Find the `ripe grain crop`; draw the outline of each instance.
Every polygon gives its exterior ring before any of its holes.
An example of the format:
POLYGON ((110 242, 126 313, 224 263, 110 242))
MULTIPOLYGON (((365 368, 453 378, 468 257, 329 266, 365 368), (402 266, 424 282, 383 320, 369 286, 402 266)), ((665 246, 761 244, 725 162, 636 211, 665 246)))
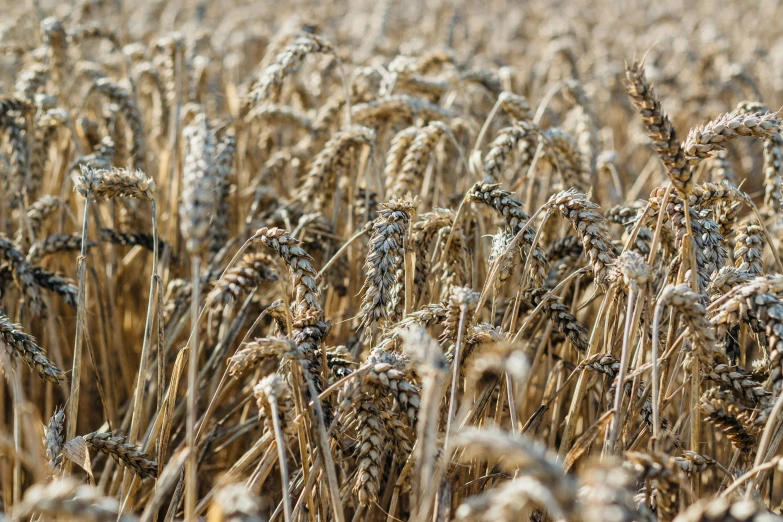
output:
POLYGON ((141 522, 558 521, 783 521, 783 118, 783 44, 780 0, 719 2, 503 1, 347 2, 37 0, 3 3, 0 40, 0 521, 87 520, 141 522))

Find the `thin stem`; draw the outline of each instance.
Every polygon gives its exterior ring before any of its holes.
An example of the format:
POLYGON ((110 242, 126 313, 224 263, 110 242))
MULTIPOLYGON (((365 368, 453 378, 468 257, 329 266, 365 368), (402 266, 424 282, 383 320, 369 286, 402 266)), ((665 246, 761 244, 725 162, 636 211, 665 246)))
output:
MULTIPOLYGON (((90 190, 85 198, 82 228, 82 238, 80 255, 78 259, 77 279, 78 283, 77 313, 71 385, 67 417, 66 441, 75 437, 78 417, 80 392, 80 381, 82 361, 82 349, 84 341, 86 322, 87 292, 86 263, 89 210, 92 194, 90 190)), ((71 467, 70 459, 66 459, 65 469, 67 474, 71 467)))
POLYGON ((626 376, 630 349, 630 339, 632 334, 631 330, 634 307, 637 291, 637 286, 635 281, 631 281, 628 297, 621 357, 620 366, 617 378, 617 389, 615 393, 613 408, 614 414, 608 442, 607 450, 610 454, 614 451, 620 426, 621 416, 621 409, 624 393, 624 381, 626 376))
POLYGON ((289 493, 289 475, 286 463, 286 454, 282 430, 280 425, 278 405, 275 395, 270 395, 269 400, 272 421, 279 461, 282 486, 283 495, 284 519, 287 522, 291 522, 291 501, 289 493))
POLYGON ((192 331, 189 345, 190 349, 188 367, 187 415, 186 438, 186 445, 191 451, 186 462, 185 490, 185 520, 195 520, 195 516, 197 496, 197 471, 198 457, 195 447, 196 426, 197 414, 196 409, 198 389, 197 377, 198 373, 198 357, 199 339, 198 330, 200 283, 200 270, 201 256, 195 253, 192 257, 192 282, 191 317, 192 331))

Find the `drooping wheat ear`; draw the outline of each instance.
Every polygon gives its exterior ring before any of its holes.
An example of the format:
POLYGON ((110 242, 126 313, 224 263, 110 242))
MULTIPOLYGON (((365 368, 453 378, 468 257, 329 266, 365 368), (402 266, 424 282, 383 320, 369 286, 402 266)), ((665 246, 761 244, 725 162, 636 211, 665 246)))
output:
MULTIPOLYGON (((764 165, 764 185, 765 189, 764 206, 768 211, 777 212, 783 210, 783 138, 777 133, 772 133, 764 139, 763 151, 764 165)), ((737 111, 743 114, 752 113, 769 115, 773 113, 765 106, 759 102, 743 101, 738 104, 737 111)))
POLYGON ((10 196, 8 203, 10 208, 16 208, 21 201, 22 195, 27 188, 29 165, 29 146, 27 134, 27 118, 30 117, 31 105, 23 99, 3 95, 0 99, 0 129, 6 134, 11 153, 8 159, 10 168, 5 176, 4 187, 10 196))
POLYGON ((704 372, 704 377, 721 384, 727 388, 731 389, 734 394, 743 399, 756 404, 763 408, 767 408, 770 404, 771 392, 764 389, 763 385, 755 380, 743 367, 719 363, 711 367, 702 368, 704 372))
POLYGON ((145 169, 146 148, 144 127, 138 106, 136 105, 130 92, 125 87, 106 78, 101 78, 94 83, 92 88, 104 96, 119 107, 119 112, 127 123, 131 136, 131 146, 130 155, 132 162, 131 166, 138 169, 145 169))
POLYGON ((24 296, 25 302, 33 314, 38 315, 43 311, 44 305, 37 287, 35 279, 31 265, 25 260, 25 256, 18 250, 4 237, 0 237, 0 259, 4 259, 10 266, 16 286, 18 287, 24 296))
POLYGON ((265 102, 278 103, 283 85, 283 80, 288 76, 296 72, 309 54, 334 54, 334 49, 331 43, 322 37, 308 33, 301 33, 294 41, 275 57, 273 62, 264 70, 259 79, 255 82, 243 103, 242 110, 243 117, 252 108, 265 102))
POLYGON ((770 381, 773 385, 773 390, 777 394, 783 384, 783 344, 781 340, 783 336, 783 302, 778 296, 783 294, 783 278, 779 275, 757 277, 728 292, 710 320, 715 327, 718 335, 725 335, 729 329, 741 320, 755 319, 763 325, 768 338, 769 355, 770 381))
POLYGON ((277 228, 264 228, 258 230, 251 239, 259 241, 276 252, 291 270, 295 297, 295 315, 299 315, 308 309, 317 311, 321 311, 319 300, 320 292, 316 284, 317 272, 312 265, 313 258, 299 246, 301 242, 288 234, 285 230, 277 228))
POLYGON ((421 180, 431 153, 443 134, 449 132, 449 126, 440 121, 432 121, 426 126, 420 129, 406 151, 401 167, 396 173, 395 178, 386 180, 387 185, 391 183, 389 197, 398 198, 410 194, 418 194, 421 180))
POLYGON ((583 172, 588 174, 591 180, 595 179, 597 168, 598 149, 599 147, 598 132, 600 128, 593 104, 581 83, 576 80, 567 80, 564 85, 564 94, 577 106, 576 125, 575 131, 579 150, 582 156, 583 172))
MULTIPOLYGON (((82 240, 81 233, 73 233, 71 234, 53 234, 37 241, 30 247, 26 260, 30 263, 35 263, 48 256, 64 252, 80 251, 82 246, 82 240)), ((97 243, 93 241, 88 241, 86 247, 89 248, 95 246, 97 243)))
POLYGON ((30 161, 30 190, 28 196, 32 197, 39 192, 43 181, 50 148, 56 137, 59 130, 69 123, 69 113, 63 109, 56 108, 48 110, 41 115, 36 124, 34 135, 35 136, 30 161))
POLYGON ((157 96, 157 103, 153 106, 151 114, 153 119, 154 125, 153 135, 155 139, 153 141, 159 140, 165 136, 169 126, 170 112, 166 97, 166 87, 165 82, 161 74, 150 61, 135 64, 133 71, 140 94, 147 96, 151 96, 153 94, 157 96))
POLYGON ((207 297, 207 302, 220 308, 230 303, 236 302, 242 295, 250 293, 264 281, 276 281, 277 277, 273 269, 274 262, 268 255, 260 253, 251 253, 246 255, 221 278, 216 283, 214 287, 207 297))
MULTIPOLYGON (((713 221, 689 207, 690 223, 693 234, 692 243, 695 256, 699 288, 704 289, 709 282, 710 275, 722 267, 728 254, 723 245, 723 238, 720 234, 720 227, 713 221)), ((665 210, 667 215, 676 234, 675 245, 680 252, 683 247, 683 242, 688 233, 688 229, 684 203, 670 199, 665 210)), ((654 214, 659 212, 662 199, 658 197, 651 197, 649 202, 654 214)), ((653 216, 648 212, 648 219, 652 220, 653 216)))
POLYGON ((186 241, 186 248, 192 254, 201 253, 206 247, 211 215, 218 209, 214 194, 218 188, 219 182, 215 171, 214 154, 216 146, 214 133, 209 129, 206 115, 200 112, 183 131, 185 143, 185 154, 183 166, 183 178, 182 201, 179 207, 180 230, 186 241))
POLYGON ((61 206, 61 199, 55 196, 46 195, 41 197, 28 207, 27 214, 27 218, 34 235, 39 236, 43 231, 44 226, 48 220, 61 206))
POLYGON ((283 378, 276 374, 272 374, 263 378, 254 386, 253 391, 259 409, 258 418, 264 420, 265 430, 272 431, 272 419, 271 421, 272 410, 270 404, 273 399, 276 404, 278 419, 283 433, 286 439, 291 439, 295 436, 296 430, 296 426, 294 422, 295 412, 293 398, 290 387, 283 378))
POLYGON ((369 128, 360 126, 353 126, 334 135, 326 144, 323 150, 317 154, 313 161, 303 186, 301 197, 303 201, 308 202, 313 201, 313 205, 316 211, 322 209, 335 193, 336 185, 340 176, 347 175, 347 170, 361 146, 372 146, 376 138, 375 131, 369 128))
POLYGON ((414 295, 419 299, 427 297, 427 281, 430 269, 430 251, 433 241, 443 229, 452 225, 454 221, 455 211, 448 209, 437 208, 432 211, 420 215, 418 220, 412 226, 412 233, 410 249, 414 252, 416 265, 414 275, 414 295))
POLYGON ((385 331, 377 345, 376 349, 388 352, 396 351, 401 349, 401 344, 400 335, 405 331, 412 326, 416 326, 427 329, 432 327, 444 321, 448 310, 441 304, 429 304, 419 310, 409 314, 385 331))
POLYGON ((342 400, 341 408, 351 404, 359 404, 355 414, 359 448, 359 462, 352 490, 357 494, 360 505, 365 505, 377 501, 384 462, 384 453, 391 449, 391 453, 397 462, 403 462, 411 452, 411 445, 407 432, 393 415, 387 414, 394 406, 393 398, 401 410, 406 413, 410 425, 414 427, 419 405, 418 390, 410 381, 407 359, 400 355, 375 349, 367 359, 368 371, 345 385, 341 391, 342 400))
POLYGON ((715 465, 716 461, 708 456, 687 450, 683 450, 682 456, 675 457, 675 465, 683 471, 687 475, 691 475, 702 472, 710 467, 715 465))
POLYGON ((682 146, 688 162, 692 168, 713 152, 725 149, 728 142, 742 136, 754 137, 762 139, 768 139, 780 132, 781 124, 776 113, 766 112, 745 112, 741 109, 724 114, 702 126, 691 129, 686 140, 682 146))
MULTIPOLYGON (((730 182, 724 181, 720 183, 706 182, 694 186, 689 198, 690 205, 695 209, 704 210, 721 203, 727 204, 737 202, 745 203, 746 195, 730 182)), ((657 197, 663 197, 666 188, 660 188, 655 191, 657 197)), ((679 195, 674 195, 675 200, 679 200, 679 195)))
MULTIPOLYGON (((529 215, 522 210, 522 204, 511 197, 511 192, 502 189, 497 185, 478 182, 468 191, 466 198, 470 201, 482 202, 492 208, 503 217, 510 232, 515 235, 525 226, 530 219, 529 215)), ((540 245, 536 244, 535 248, 532 253, 532 279, 534 287, 543 287, 543 281, 547 271, 547 259, 540 245)), ((523 254, 526 260, 531 254, 530 250, 535 241, 536 231, 532 226, 525 229, 522 233, 523 254)))
POLYGON ((92 22, 77 26, 67 31, 67 38, 69 43, 73 45, 78 45, 87 40, 102 39, 111 43, 115 50, 120 50, 122 45, 118 35, 113 31, 96 22, 92 22))
POLYGON ((757 443, 756 436, 748 432, 745 426, 738 418, 734 410, 722 400, 715 398, 702 397, 700 400, 700 409, 706 415, 705 419, 720 429, 734 446, 741 451, 746 453, 754 451, 757 443))
POLYGON ((230 375, 237 378, 251 368, 260 365, 264 375, 274 371, 283 359, 300 359, 303 353, 292 340, 282 336, 274 336, 254 340, 247 343, 230 358, 228 362, 230 375))
POLYGON ((0 337, 9 355, 15 356, 20 356, 30 368, 38 374, 41 379, 51 382, 59 383, 61 379, 65 379, 64 373, 51 362, 46 355, 45 351, 37 345, 35 339, 31 336, 23 332, 20 325, 12 323, 4 313, 0 310, 0 337))
POLYGON ((36 282, 39 286, 48 290, 54 292, 60 296, 66 304, 73 308, 76 308, 78 289, 75 281, 69 278, 60 276, 36 266, 32 266, 32 274, 36 282))
POLYGON ((524 509, 530 502, 544 506, 556 519, 569 519, 576 515, 577 503, 577 481, 565 474, 555 456, 547 451, 544 445, 523 435, 505 432, 495 428, 481 429, 463 429, 453 438, 453 445, 463 450, 458 460, 468 462, 476 459, 496 464, 500 469, 516 473, 516 478, 479 496, 470 498, 456 510, 457 519, 486 520, 486 516, 497 516, 502 520, 514 520, 524 513, 524 509))
POLYGON ((230 233, 231 215, 232 206, 229 199, 231 186, 229 178, 234 164, 237 147, 237 139, 233 133, 227 132, 217 145, 214 160, 214 170, 217 186, 217 196, 216 211, 212 218, 208 234, 209 247, 212 252, 217 252, 224 247, 230 233))
POLYGON ((112 497, 103 496, 98 488, 84 484, 73 478, 67 477, 43 484, 35 484, 26 491, 23 500, 14 511, 14 518, 26 519, 32 515, 37 514, 48 520, 54 520, 63 517, 84 520, 130 522, 137 519, 133 516, 122 515, 119 503, 112 497))
POLYGON ((533 122, 533 115, 530 107, 524 96, 519 95, 506 91, 504 91, 499 95, 498 100, 499 105, 514 122, 533 122))
POLYGON ((150 201, 154 198, 155 184, 154 180, 148 177, 140 170, 121 169, 113 168, 108 170, 102 169, 94 169, 90 166, 80 165, 81 171, 81 176, 77 178, 75 188, 83 196, 87 197, 89 191, 95 199, 105 198, 126 197, 150 201))
POLYGON ((564 189, 571 189, 581 192, 586 192, 591 184, 590 171, 586 169, 582 155, 575 140, 566 132, 558 128, 549 128, 543 134, 543 139, 546 144, 546 156, 560 175, 564 189))
POLYGON ((403 129, 395 134, 390 143, 385 157, 384 176, 385 185, 388 191, 397 178, 403 163, 406 153, 419 131, 419 127, 411 126, 403 129))
POLYGON ((674 308, 678 315, 688 327, 689 335, 697 355, 704 363, 706 368, 710 368, 716 363, 727 363, 725 355, 717 349, 715 327, 707 320, 707 311, 702 302, 702 295, 691 290, 690 284, 684 283, 679 285, 667 285, 660 294, 657 306, 669 306, 674 308))
POLYGON ((366 399, 358 404, 356 416, 358 426, 359 460, 352 490, 357 496, 360 505, 365 506, 373 502, 377 502, 379 493, 384 451, 388 441, 381 416, 381 411, 371 402, 366 399))
POLYGON ((734 256, 735 267, 739 270, 748 272, 755 276, 763 274, 762 256, 765 245, 765 239, 762 226, 755 220, 750 220, 742 223, 738 227, 735 241, 734 256))
POLYGON ((557 296, 549 295, 545 289, 534 289, 525 293, 524 297, 529 300, 535 308, 544 301, 542 310, 552 321, 557 330, 564 334, 571 342, 578 351, 583 352, 587 350, 589 342, 587 328, 570 312, 569 307, 562 303, 557 296))
POLYGON ((110 456, 119 464, 123 465, 142 478, 156 478, 158 471, 158 466, 157 462, 150 460, 147 454, 142 451, 138 446, 131 444, 124 443, 124 437, 118 437, 109 432, 103 433, 94 432, 83 436, 84 441, 92 448, 106 455, 110 456))
POLYGON ((505 128, 499 131, 495 138, 489 145, 489 149, 485 158, 483 167, 484 175, 484 183, 492 184, 500 182, 500 176, 503 171, 506 162, 512 151, 521 143, 523 142, 525 151, 534 150, 538 139, 538 132, 532 124, 524 120, 520 120, 513 126, 505 128))
POLYGON ((61 451, 65 442, 64 429, 65 414, 63 408, 57 408, 44 428, 44 436, 42 440, 44 446, 45 454, 49 464, 50 469, 55 469, 60 467, 62 460, 61 451))
MULTIPOLYGON (((123 246, 138 246, 149 251, 153 251, 155 241, 152 234, 137 232, 124 232, 108 228, 101 228, 99 231, 99 237, 101 241, 123 246)), ((158 241, 158 248, 160 252, 166 247, 170 247, 166 242, 159 238, 158 241)))
POLYGON ((312 129, 312 122, 308 115, 297 110, 293 107, 285 105, 280 105, 269 103, 265 103, 257 106, 251 109, 245 117, 245 121, 252 122, 260 122, 269 126, 298 128, 309 133, 312 129))
POLYGON ((595 279, 598 284, 605 287, 611 282, 611 266, 617 257, 617 253, 608 230, 605 218, 600 214, 598 205, 587 200, 584 194, 569 190, 552 196, 546 205, 556 210, 570 223, 579 236, 585 251, 590 259, 595 279))
POLYGON ((365 264, 367 274, 363 288, 363 299, 359 316, 360 324, 368 330, 377 322, 389 323, 398 320, 402 313, 403 306, 404 266, 404 245, 410 214, 414 207, 412 199, 404 199, 382 204, 377 217, 373 224, 373 231, 369 244, 369 249, 365 264))
POLYGON ((631 65, 626 67, 627 91, 637 112, 641 115, 645 128, 645 132, 652 141, 652 146, 658 154, 674 187, 682 194, 689 194, 693 182, 692 173, 687 166, 685 154, 677 138, 675 130, 664 110, 652 86, 646 77, 643 65, 635 62, 631 65))
POLYGON ((377 100, 352 106, 351 116, 355 124, 365 125, 373 127, 379 127, 385 123, 400 121, 412 122, 418 117, 426 122, 435 120, 450 121, 455 115, 437 104, 407 95, 402 94, 391 96, 377 100))

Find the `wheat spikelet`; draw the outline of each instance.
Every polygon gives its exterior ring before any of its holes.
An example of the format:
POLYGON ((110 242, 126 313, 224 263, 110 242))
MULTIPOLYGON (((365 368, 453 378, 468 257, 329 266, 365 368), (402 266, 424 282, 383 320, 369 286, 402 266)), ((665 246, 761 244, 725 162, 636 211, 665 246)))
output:
POLYGON ((655 514, 659 521, 671 521, 676 514, 680 487, 677 473, 679 469, 674 459, 665 454, 655 450, 652 454, 646 454, 635 452, 627 452, 626 457, 630 466, 646 481, 651 481, 654 490, 655 514))
POLYGON ((210 216, 216 210, 216 204, 213 193, 217 188, 219 182, 214 169, 214 153, 216 145, 214 133, 209 130, 205 114, 198 114, 192 124, 186 127, 183 131, 185 142, 185 155, 183 169, 183 179, 182 202, 179 208, 180 230, 186 241, 188 252, 195 253, 201 252, 205 248, 209 229, 210 216))
POLYGON ((142 478, 156 478, 158 471, 158 464, 148 458, 147 454, 140 450, 136 445, 123 443, 124 438, 115 436, 110 432, 102 433, 94 432, 83 436, 84 441, 92 448, 104 454, 111 456, 114 460, 128 468, 135 474, 142 478))
POLYGON ((302 200, 307 201, 313 201, 315 211, 319 210, 324 206, 325 202, 330 200, 335 191, 336 184, 339 177, 348 174, 346 171, 355 153, 361 145, 371 146, 375 140, 375 132, 367 127, 355 126, 335 134, 327 143, 323 150, 317 154, 312 163, 302 188, 302 200))
POLYGON ((643 65, 635 62, 631 65, 626 67, 627 90, 635 108, 642 118, 647 136, 652 140, 652 146, 658 154, 674 187, 682 194, 689 194, 693 182, 692 174, 688 168, 684 151, 677 138, 675 130, 664 110, 652 86, 647 79, 643 65))
POLYGON ((505 128, 498 132, 494 140, 490 143, 488 152, 484 159, 483 172, 484 170, 484 182, 490 184, 500 182, 500 175, 511 152, 522 142, 526 150, 534 149, 537 142, 537 133, 533 126, 524 120, 517 122, 514 126, 505 128))
POLYGON ((568 220, 581 239, 584 250, 591 262, 596 282, 600 285, 606 285, 610 279, 610 272, 609 268, 616 258, 616 251, 612 244, 606 224, 606 220, 597 210, 597 205, 585 199, 585 196, 574 191, 565 191, 552 196, 547 205, 557 210, 564 218, 568 220))
POLYGON ((241 295, 251 292, 264 281, 274 281, 278 278, 271 269, 273 262, 271 258, 264 254, 252 253, 246 255, 221 278, 207 296, 207 301, 215 306, 221 307, 232 302, 237 302, 241 295))
POLYGON ((543 133, 543 139, 546 144, 547 156, 559 173, 562 180, 563 187, 575 190, 579 192, 585 192, 590 184, 590 171, 586 167, 581 153, 575 140, 568 134, 559 128, 551 128, 543 133))
POLYGON ((369 245, 369 250, 365 263, 365 267, 367 274, 363 289, 364 294, 359 317, 361 326, 370 329, 374 323, 381 321, 385 323, 396 321, 402 313, 402 286, 404 282, 404 243, 413 203, 409 200, 395 200, 382 205, 373 226, 373 232, 369 245))
POLYGON ((215 149, 214 168, 218 194, 216 208, 208 234, 211 252, 217 252, 224 246, 230 234, 231 212, 231 205, 229 200, 230 192, 230 184, 229 179, 235 160, 237 145, 237 140, 233 133, 227 132, 220 141, 215 149))
POLYGON ((455 116, 439 105, 407 95, 393 95, 386 98, 365 103, 353 105, 351 109, 351 115, 355 124, 377 127, 386 122, 403 121, 411 122, 418 117, 428 122, 433 120, 450 121, 455 116))
POLYGON ((74 280, 47 271, 37 266, 32 266, 32 274, 37 285, 58 294, 67 305, 73 308, 76 308, 78 289, 74 280))
POLYGON ((60 453, 65 442, 64 429, 65 414, 63 408, 56 408, 48 423, 44 428, 44 436, 42 440, 44 447, 45 455, 51 469, 59 467, 62 460, 60 453))
POLYGON ((777 134, 780 130, 781 124, 775 113, 765 112, 743 112, 739 109, 732 112, 724 114, 702 126, 692 129, 682 146, 688 161, 691 166, 698 164, 701 160, 709 156, 712 152, 725 149, 726 143, 740 136, 747 136, 765 139, 777 134))
POLYGON ((118 169, 113 168, 109 170, 92 168, 91 166, 81 165, 81 175, 77 180, 75 188, 82 195, 87 197, 89 192, 95 199, 105 198, 126 197, 139 199, 150 200, 154 199, 155 182, 140 170, 118 169))
MULTIPOLYGON (((139 246, 149 251, 153 251, 155 245, 154 237, 150 234, 139 232, 124 232, 108 228, 100 228, 99 235, 101 241, 123 246, 139 246)), ((161 250, 169 246, 160 238, 158 240, 158 249, 161 250)))
POLYGON ((542 311, 548 315, 557 329, 569 339, 576 349, 583 352, 587 350, 588 346, 588 329, 570 312, 568 307, 562 303, 554 296, 547 296, 545 290, 541 289, 534 289, 524 294, 526 299, 530 300, 533 306, 538 306, 544 301, 542 311))
POLYGON ((400 169, 396 171, 393 180, 387 179, 387 184, 391 184, 389 193, 392 198, 397 198, 412 194, 416 194, 431 152, 443 134, 449 132, 448 126, 440 121, 432 121, 427 126, 420 129, 406 151, 400 169))
POLYGON ((749 432, 733 412, 727 410, 725 405, 721 400, 702 397, 700 404, 701 411, 706 415, 705 419, 714 424, 723 431, 731 443, 738 449, 744 452, 752 452, 756 445, 756 437, 749 432))
MULTIPOLYGON (((26 259, 28 263, 35 263, 48 256, 64 252, 69 252, 80 251, 82 247, 82 240, 81 233, 74 233, 70 234, 52 234, 36 242, 30 247, 26 259)), ((88 240, 86 247, 89 248, 98 244, 88 240)))
POLYGON ((282 89, 283 80, 292 74, 299 68, 306 57, 311 54, 330 54, 334 52, 332 44, 323 38, 313 34, 303 33, 274 58, 274 62, 269 65, 248 94, 247 99, 243 101, 243 113, 247 113, 250 109, 259 104, 266 101, 277 103, 282 89))
POLYGON ((723 354, 715 348, 716 337, 713 325, 708 321, 706 309, 702 303, 701 294, 695 293, 687 283, 674 286, 670 284, 664 288, 658 299, 658 306, 670 306, 676 309, 678 315, 688 327, 690 336, 698 357, 703 360, 707 367, 711 367, 715 358, 719 363, 726 362, 723 354))
POLYGON ((64 373, 51 362, 46 355, 45 351, 37 345, 35 339, 22 331, 20 325, 12 323, 6 315, 0 311, 0 337, 9 355, 21 357, 30 368, 38 374, 41 379, 51 382, 58 383, 65 378, 64 373))
POLYGON ((762 256, 765 245, 762 226, 756 221, 751 220, 741 223, 737 229, 736 241, 734 251, 735 266, 738 270, 747 272, 755 276, 763 274, 762 256))
POLYGON ((295 437, 295 427, 293 420, 295 415, 293 398, 290 389, 284 380, 278 375, 273 374, 263 378, 254 386, 253 391, 259 410, 259 419, 263 419, 267 430, 271 430, 271 421, 270 416, 272 413, 270 403, 273 399, 276 404, 280 424, 284 435, 288 439, 295 437))
POLYGON ((132 167, 140 169, 145 167, 146 148, 145 135, 143 125, 138 106, 134 102, 130 93, 125 87, 106 78, 100 78, 93 85, 93 89, 101 94, 118 106, 119 112, 127 123, 130 130, 131 138, 131 143, 130 156, 132 160, 132 167))
POLYGON ((36 282, 31 265, 25 259, 25 258, 6 238, 0 237, 0 258, 5 259, 10 266, 15 283, 22 292, 24 296, 26 304, 32 313, 37 315, 43 312, 44 305, 37 287, 36 282))
POLYGON ((229 375, 237 377, 256 365, 261 364, 266 373, 278 365, 281 359, 286 358, 292 358, 296 359, 301 357, 301 352, 294 342, 289 339, 282 337, 267 337, 246 343, 236 354, 229 359, 229 375))
MULTIPOLYGON (((510 192, 502 189, 497 185, 492 185, 478 182, 468 191, 466 198, 471 201, 481 202, 491 207, 503 217, 511 233, 515 235, 526 225, 530 218, 521 208, 521 203, 512 198, 510 192)), ((547 262, 544 252, 537 244, 532 253, 532 271, 533 285, 541 288, 546 272, 547 262)), ((523 256, 526 258, 531 255, 530 248, 534 243, 536 233, 533 227, 529 227, 522 232, 523 256)))

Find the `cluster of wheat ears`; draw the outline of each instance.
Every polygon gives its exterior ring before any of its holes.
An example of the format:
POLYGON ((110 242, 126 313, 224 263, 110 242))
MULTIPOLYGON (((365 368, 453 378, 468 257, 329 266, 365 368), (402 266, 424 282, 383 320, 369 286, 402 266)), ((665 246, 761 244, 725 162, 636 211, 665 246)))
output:
POLYGON ((783 102, 783 40, 778 27, 782 1, 633 4, 622 18, 613 2, 358 2, 178 1, 118 2, 89 0, 75 5, 43 2, 4 5, 0 65, 0 520, 277 521, 755 521, 780 520, 783 467, 783 137, 776 107, 783 102))

